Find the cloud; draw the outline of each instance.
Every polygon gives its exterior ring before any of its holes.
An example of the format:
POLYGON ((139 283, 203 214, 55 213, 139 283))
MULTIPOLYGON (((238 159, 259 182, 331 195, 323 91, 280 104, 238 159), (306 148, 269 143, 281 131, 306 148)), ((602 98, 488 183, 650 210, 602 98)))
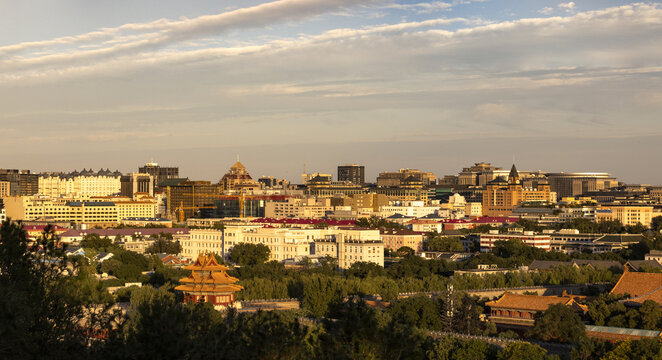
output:
POLYGON ((430 13, 440 11, 446 11, 452 8, 453 4, 440 1, 434 1, 430 2, 419 3, 409 4, 390 4, 383 7, 385 8, 401 10, 410 11, 414 11, 420 14, 426 13, 430 13))
POLYGON ((568 2, 566 3, 560 3, 558 6, 558 8, 566 12, 573 12, 575 9, 575 3, 573 2, 568 2))
POLYGON ((545 15, 549 15, 554 12, 554 9, 550 7, 544 7, 543 9, 539 10, 538 9, 538 13, 545 15))
MULTIPOLYGON (((94 140, 88 134, 98 134, 100 151, 125 144, 159 148, 222 143, 229 147, 245 144, 301 143, 304 138, 360 140, 368 132, 374 140, 414 138, 423 128, 430 137, 450 135, 465 138, 504 136, 529 136, 538 132, 561 137, 572 133, 594 138, 619 135, 662 134, 658 97, 641 98, 644 93, 658 93, 662 69, 655 61, 662 57, 662 49, 653 45, 662 41, 662 11, 658 5, 630 5, 568 15, 494 22, 461 18, 445 18, 357 27, 340 28, 327 24, 326 30, 278 38, 222 39, 191 38, 166 48, 123 53, 96 60, 62 64, 46 62, 0 73, 0 121, 22 134, 38 127, 55 139, 72 135, 81 142, 94 140), (137 134, 155 130, 169 138, 138 138, 137 134), (134 129, 133 137, 122 129, 134 129)), ((5 141, 10 135, 0 134, 0 147, 7 153, 15 150, 5 141)), ((125 43, 145 40, 137 37, 125 43)), ((26 141, 36 149, 40 144, 26 141)))
MULTIPOLYGON (((146 34, 128 37, 134 40, 125 42, 101 49, 64 55, 45 56, 49 60, 67 62, 83 59, 89 60, 121 53, 125 54, 161 48, 174 43, 209 35, 217 35, 231 30, 255 27, 263 27, 273 23, 298 20, 359 3, 370 3, 370 0, 279 0, 246 8, 242 8, 213 15, 206 15, 191 19, 186 19, 174 21, 163 19, 146 23, 126 24, 116 28, 107 28, 77 36, 62 37, 47 41, 27 42, 8 46, 0 47, 0 56, 36 49, 41 49, 64 44, 76 44, 113 38, 127 31, 146 32, 146 34)), ((21 63, 20 57, 16 62, 21 63)))

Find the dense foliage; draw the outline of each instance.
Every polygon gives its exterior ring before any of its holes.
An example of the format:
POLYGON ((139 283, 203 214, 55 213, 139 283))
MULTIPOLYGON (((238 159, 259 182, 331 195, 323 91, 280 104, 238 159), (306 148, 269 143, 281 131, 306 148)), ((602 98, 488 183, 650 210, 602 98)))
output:
POLYGON ((241 266, 247 266, 261 264, 269 260, 270 250, 267 246, 262 244, 240 243, 233 247, 230 254, 230 259, 235 263, 241 266))

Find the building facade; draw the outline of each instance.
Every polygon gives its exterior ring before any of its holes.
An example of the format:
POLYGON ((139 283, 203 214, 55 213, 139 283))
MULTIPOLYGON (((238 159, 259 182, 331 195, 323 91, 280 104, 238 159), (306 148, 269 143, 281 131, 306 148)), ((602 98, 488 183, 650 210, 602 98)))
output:
POLYGON ((158 163, 150 162, 139 168, 138 172, 151 175, 153 177, 155 186, 159 186, 164 181, 168 179, 174 179, 179 177, 179 167, 163 167, 158 165, 158 163))
POLYGON ((357 229, 339 229, 331 234, 327 234, 320 238, 314 239, 314 255, 319 257, 330 256, 338 260, 338 266, 343 269, 347 269, 357 262, 372 262, 384 267, 384 244, 380 237, 379 230, 357 229))
POLYGON ((37 194, 39 190, 38 178, 39 176, 30 172, 30 170, 6 169, 0 169, 0 181, 9 182, 10 196, 28 196, 37 194))
POLYGON ((551 236, 548 234, 536 234, 527 231, 522 234, 499 234, 498 231, 492 231, 488 234, 480 234, 480 244, 481 252, 490 252, 497 241, 520 240, 526 245, 543 249, 549 251, 551 248, 551 236))
POLYGON ((365 184, 365 167, 361 165, 353 164, 347 164, 349 165, 338 166, 337 171, 337 180, 340 182, 348 182, 357 185, 361 185, 361 186, 365 184))
POLYGON ((518 172, 514 164, 506 181, 503 177, 499 177, 487 184, 485 191, 482 194, 482 213, 486 216, 510 216, 515 208, 516 208, 524 202, 547 203, 552 203, 550 187, 546 182, 542 181, 538 182, 536 188, 526 188, 521 184, 518 172))
POLYGON ((424 236, 422 233, 404 229, 380 229, 380 238, 384 244, 384 248, 396 251, 402 247, 408 247, 417 252, 423 251, 423 244, 424 236))
POLYGON ((39 220, 61 222, 71 222, 85 224, 116 224, 124 218, 141 217, 154 217, 156 206, 155 201, 135 201, 125 198, 96 197, 80 198, 62 198, 54 199, 43 196, 15 196, 3 198, 8 217, 17 220, 39 220))
POLYGON ((579 196, 588 192, 602 190, 612 188, 618 186, 616 179, 607 173, 598 173, 584 172, 582 173, 548 173, 547 176, 551 191, 556 193, 558 198, 575 196, 579 196))
POLYGON ((121 191, 121 195, 126 197, 133 198, 137 193, 147 194, 150 196, 154 196, 154 179, 151 174, 137 173, 133 173, 128 175, 122 176, 120 179, 121 191))

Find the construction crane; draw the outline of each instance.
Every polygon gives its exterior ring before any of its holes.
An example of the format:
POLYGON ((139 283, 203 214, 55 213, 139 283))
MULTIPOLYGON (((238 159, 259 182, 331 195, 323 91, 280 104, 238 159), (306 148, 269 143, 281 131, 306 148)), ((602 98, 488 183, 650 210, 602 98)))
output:
MULTIPOLYGON (((282 201, 292 196, 284 195, 246 195, 243 189, 236 195, 214 194, 205 194, 185 193, 181 195, 191 197, 191 203, 195 205, 187 208, 183 208, 183 204, 179 206, 184 209, 206 209, 217 208, 214 206, 207 204, 200 206, 195 206, 196 197, 211 198, 214 200, 234 200, 238 201, 239 209, 239 218, 245 218, 245 202, 248 200, 282 201)), ((181 215, 183 218, 183 209, 181 215)))
POLYGON ((179 222, 184 222, 184 210, 190 210, 209 209, 213 209, 216 207, 212 206, 200 206, 184 207, 183 204, 183 200, 182 202, 181 200, 180 205, 176 210, 178 215, 178 218, 179 222))
MULTIPOLYGON (((238 200, 239 206, 239 217, 244 219, 245 213, 244 215, 245 201, 250 200, 260 199, 260 196, 245 195, 242 189, 239 195, 234 195, 212 194, 182 194, 185 196, 193 196, 193 203, 196 197, 211 197, 218 200, 238 200)), ((212 206, 204 207, 195 207, 195 206, 191 208, 216 208, 212 206)))

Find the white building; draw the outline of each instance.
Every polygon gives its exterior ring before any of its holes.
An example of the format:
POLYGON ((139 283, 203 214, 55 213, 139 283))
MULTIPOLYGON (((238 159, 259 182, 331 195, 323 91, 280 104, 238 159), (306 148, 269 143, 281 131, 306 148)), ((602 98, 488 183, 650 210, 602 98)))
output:
POLYGON ((380 237, 379 230, 367 230, 347 229, 337 231, 332 234, 327 234, 323 238, 315 239, 314 246, 314 255, 320 257, 329 256, 338 259, 338 266, 343 269, 347 269, 357 262, 372 262, 384 267, 384 244, 380 237))
POLYGON ((240 243, 262 244, 266 246, 270 249, 270 256, 269 261, 274 260, 278 261, 289 260, 300 260, 306 256, 310 256, 311 252, 311 245, 315 238, 319 238, 330 230, 324 229, 312 229, 274 228, 251 225, 243 225, 241 226, 226 226, 224 231, 223 248, 223 257, 228 258, 231 251, 234 246, 240 243))
POLYGON ((518 240, 522 241, 526 245, 543 249, 549 251, 551 248, 551 236, 548 234, 537 235, 530 231, 526 231, 522 234, 514 234, 510 233, 506 234, 499 234, 497 230, 491 230, 489 234, 480 234, 480 244, 481 252, 490 252, 494 246, 495 242, 499 241, 518 240))
POLYGON ((409 217, 413 217, 417 218, 432 214, 436 214, 440 208, 439 206, 425 206, 424 201, 409 201, 400 203, 398 202, 392 205, 384 206, 379 206, 380 215, 383 219, 393 215, 398 214, 409 217))
POLYGON ((470 202, 465 204, 465 214, 466 216, 475 217, 482 216, 482 203, 478 202, 470 202))
POLYGON ((55 198, 74 195, 81 196, 106 196, 119 194, 121 189, 120 180, 121 174, 117 173, 103 172, 96 173, 86 172, 82 174, 74 173, 63 175, 48 175, 39 177, 38 184, 39 194, 49 196, 55 198))
POLYGON ((206 252, 214 253, 222 257, 224 256, 223 247, 223 241, 224 235, 222 230, 213 229, 209 228, 210 229, 190 229, 188 239, 185 239, 180 242, 182 249, 181 255, 195 261, 200 253, 208 253, 206 252))

